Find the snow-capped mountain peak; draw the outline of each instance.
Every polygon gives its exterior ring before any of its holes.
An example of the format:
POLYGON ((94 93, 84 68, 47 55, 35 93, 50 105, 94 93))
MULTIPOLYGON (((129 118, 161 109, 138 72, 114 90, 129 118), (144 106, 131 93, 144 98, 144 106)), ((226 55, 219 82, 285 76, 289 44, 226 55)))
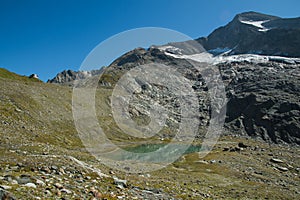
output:
POLYGON ((216 55, 222 54, 228 50, 230 55, 241 54, 254 54, 290 57, 300 57, 300 18, 284 18, 253 12, 247 12, 236 15, 233 20, 226 25, 215 30, 207 37, 202 37, 197 40, 207 51, 216 55))

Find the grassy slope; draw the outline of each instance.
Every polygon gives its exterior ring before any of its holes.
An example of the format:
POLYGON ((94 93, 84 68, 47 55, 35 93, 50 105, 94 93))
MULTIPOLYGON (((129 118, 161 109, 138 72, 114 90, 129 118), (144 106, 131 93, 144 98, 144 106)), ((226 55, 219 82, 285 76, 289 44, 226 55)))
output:
POLYGON ((28 76, 21 76, 15 73, 9 71, 3 68, 0 68, 0 77, 2 78, 14 80, 26 82, 43 82, 37 79, 31 78, 33 79, 26 77, 28 76))
MULTIPOLYGON (((5 73, 1 75, 0 82, 1 86, 0 107, 1 124, 0 129, 4 134, 18 134, 19 139, 28 140, 39 142, 47 142, 55 145, 64 146, 69 143, 69 139, 73 144, 76 139, 74 126, 72 121, 71 104, 71 89, 66 87, 61 87, 43 83, 35 80, 20 76, 4 71, 5 73), (8 78, 1 78, 3 77, 10 77, 8 78)), ((21 141, 15 140, 16 144, 17 144, 21 141)))
MULTIPOLYGON (((296 168, 300 166, 299 153, 299 148, 289 148, 269 145, 251 139, 224 137, 210 154, 204 158, 209 164, 198 163, 199 159, 195 153, 187 155, 173 164, 164 169, 151 173, 149 178, 136 175, 127 175, 121 172, 115 172, 118 177, 127 179, 130 186, 137 186, 143 188, 158 188, 176 197, 186 199, 244 199, 299 199, 299 184, 300 180, 296 168), (223 147, 236 146, 241 141, 251 146, 251 147, 241 152, 222 152, 223 147), (286 162, 282 165, 291 169, 287 172, 281 172, 275 169, 277 165, 270 162, 271 157, 278 157, 286 162), (216 163, 209 162, 216 159, 216 163)), ((92 156, 85 151, 74 127, 71 109, 72 88, 32 81, 2 69, 0 73, 0 169, 0 176, 11 174, 15 175, 24 174, 38 175, 31 171, 32 167, 48 165, 52 163, 59 166, 75 165, 64 159, 57 158, 53 160, 42 156, 43 154, 56 155, 71 155, 101 169, 104 173, 109 174, 110 169, 97 162, 92 156), (16 166, 19 161, 27 166, 20 171, 15 172, 6 170, 7 166, 16 166), (36 157, 31 155, 41 155, 36 157)), ((107 97, 111 91, 103 89, 98 92, 98 112, 103 114, 98 116, 105 130, 111 134, 118 132, 109 116, 109 101, 107 97)), ((95 184, 102 193, 107 193, 108 187, 117 194, 125 192, 130 189, 119 190, 112 183, 111 179, 102 179, 99 185, 95 184)), ((16 186, 13 186, 12 193, 21 198, 27 195, 44 196, 44 188, 33 189, 14 190, 16 186)), ((59 177, 73 183, 74 180, 67 177, 59 177)), ((0 185, 9 184, 0 180, 0 185)), ((26 199, 35 199, 27 196, 26 199)))

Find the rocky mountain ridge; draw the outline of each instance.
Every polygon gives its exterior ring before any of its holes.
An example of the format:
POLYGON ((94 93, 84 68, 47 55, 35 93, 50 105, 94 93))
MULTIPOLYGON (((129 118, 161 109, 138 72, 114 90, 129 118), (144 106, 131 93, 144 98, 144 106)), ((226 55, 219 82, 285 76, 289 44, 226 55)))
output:
POLYGON ((81 71, 65 70, 59 73, 53 78, 48 80, 47 83, 63 84, 66 85, 73 86, 75 80, 79 80, 86 79, 93 76, 100 75, 104 69, 105 67, 100 68, 102 69, 97 70, 85 71, 81 71))
MULTIPOLYGON (((300 123, 299 125, 300 107, 299 100, 300 92, 299 88, 300 82, 300 59, 271 56, 247 55, 235 55, 215 58, 211 60, 211 64, 220 71, 224 83, 226 88, 226 93, 228 100, 225 126, 228 132, 259 138, 272 143, 283 143, 300 144, 300 123)), ((158 48, 154 47, 147 50, 143 49, 136 49, 124 55, 111 64, 104 72, 103 77, 99 80, 106 83, 106 85, 114 86, 119 77, 120 77, 134 67, 152 62, 170 65, 176 69, 187 78, 195 82, 193 87, 199 98, 200 115, 203 127, 209 120, 210 109, 208 105, 210 101, 207 95, 207 86, 200 73, 191 66, 188 60, 202 60, 203 56, 207 58, 207 53, 184 55, 179 48, 168 44, 167 46, 158 48)), ((152 89, 146 89, 140 94, 138 94, 140 99, 147 99, 146 93, 151 91, 152 99, 157 99, 158 103, 167 101, 159 97, 168 95, 166 92, 160 91, 153 92, 153 86, 152 89)), ((180 121, 173 116, 170 118, 172 122, 169 126, 176 127, 180 121)), ((147 113, 141 108, 146 107, 144 103, 133 108, 140 113, 147 113)), ((138 83, 142 88, 143 81, 139 80, 138 83)))
MULTIPOLYGON (((215 30, 208 37, 201 37, 195 40, 201 44, 203 52, 209 52, 208 56, 223 55, 239 55, 244 54, 273 56, 290 57, 300 57, 300 51, 298 47, 300 46, 300 18, 282 18, 255 12, 245 12, 235 16, 233 20, 226 25, 215 30)), ((65 70, 65 71, 58 73, 55 77, 47 81, 51 83, 67 84, 72 85, 72 82, 76 79, 83 79, 93 75, 99 75, 101 71, 96 70, 93 72, 75 72, 71 70, 65 70)), ((190 54, 194 51, 200 52, 199 46, 196 50, 187 41, 182 43, 171 43, 171 46, 177 47, 184 44, 189 46, 189 48, 184 48, 186 52, 181 52, 185 54, 190 54)), ((174 48, 166 48, 169 53, 174 53, 174 48)))
POLYGON ((254 12, 247 12, 236 15, 232 21, 225 26, 219 28, 214 31, 207 37, 198 38, 197 41, 208 51, 215 54, 218 54, 226 52, 231 55, 242 54, 251 54, 272 55, 294 57, 300 57, 300 52, 299 48, 300 42, 300 18, 281 18, 254 12))
MULTIPOLYGON (((290 32, 299 31, 299 18, 283 19, 278 17, 251 12, 239 14, 227 25, 216 30, 207 38, 201 38, 195 41, 178 42, 160 46, 153 46, 148 49, 138 48, 127 53, 118 58, 109 66, 101 71, 102 73, 98 86, 112 89, 121 76, 136 66, 152 63, 159 63, 171 66, 190 80, 195 82, 193 87, 199 98, 201 126, 205 127, 210 119, 209 99, 206 84, 201 75, 192 65, 190 61, 204 62, 219 70, 225 85, 228 100, 225 126, 228 132, 259 138, 272 143, 282 143, 300 144, 300 126, 299 122, 300 110, 299 98, 300 94, 299 89, 300 82, 299 75, 300 58, 292 58, 287 56, 299 56, 296 49, 288 49, 293 52, 286 54, 286 49, 298 43, 298 36, 292 35, 293 41, 288 36, 290 32), (252 48, 255 43, 257 50, 262 44, 266 50, 259 52, 252 48), (273 40, 281 41, 283 36, 286 42, 274 44, 273 40), (259 38, 272 38, 266 41, 259 38), (279 48, 281 53, 275 53, 279 48), (240 46, 236 46, 237 41, 240 46), (281 34, 273 34, 279 32, 281 34)), ((169 91, 159 89, 152 84, 148 92, 145 88, 141 94, 135 94, 135 104, 131 109, 131 116, 140 122, 146 122, 147 110, 144 110, 150 102, 143 102, 137 100, 146 100, 148 95, 152 92, 152 99, 163 105, 169 100, 159 97, 170 95, 169 91)), ((93 73, 85 74, 65 71, 54 78, 51 82, 64 83, 72 83, 76 77, 80 79, 91 77, 93 73)), ((178 127, 180 116, 173 115, 167 121, 169 129, 174 131, 173 127, 178 127)), ((172 136, 162 132, 160 137, 167 138, 172 136)), ((173 113, 177 113, 175 103, 171 109, 173 113)), ((142 88, 143 81, 139 79, 138 83, 142 88)), ((100 71, 96 71, 95 75, 99 75, 100 71)))

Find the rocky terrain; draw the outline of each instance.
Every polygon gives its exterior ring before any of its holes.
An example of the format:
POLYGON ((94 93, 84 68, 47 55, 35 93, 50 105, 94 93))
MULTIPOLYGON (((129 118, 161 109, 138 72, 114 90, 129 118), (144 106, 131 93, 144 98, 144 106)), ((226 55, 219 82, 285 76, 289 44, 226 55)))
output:
MULTIPOLYGON (((225 126, 228 131, 241 135, 246 135, 261 138, 267 142, 276 143, 287 143, 299 145, 300 133, 299 115, 300 110, 299 99, 300 92, 298 88, 300 84, 299 69, 300 63, 300 59, 286 58, 282 57, 250 55, 242 55, 240 56, 226 56, 213 57, 211 61, 214 67, 219 70, 226 89, 227 101, 228 99, 225 126)), ((207 90, 207 86, 200 72, 192 68, 194 67, 187 60, 201 57, 202 53, 186 55, 171 53, 169 49, 180 49, 169 44, 167 48, 136 49, 119 58, 106 69, 100 80, 101 83, 105 82, 106 88, 113 88, 118 78, 136 66, 154 62, 170 65, 178 70, 185 77, 195 82, 193 88, 198 96, 200 110, 200 128, 208 124, 210 110, 208 106, 210 101, 207 90)), ((168 98, 163 96, 170 96, 169 92, 163 89, 159 90, 155 85, 151 85, 151 87, 147 87, 134 95, 139 96, 139 104, 132 108, 132 116, 136 118, 138 114, 143 122, 146 119, 142 117, 145 115, 145 104, 141 100, 147 99, 147 95, 152 95, 151 99, 162 105, 166 104, 168 98)), ((173 127, 178 127, 179 119, 171 115, 168 127, 173 131, 173 127)), ((140 79, 138 83, 142 88, 145 83, 140 79)), ((164 138, 169 137, 164 134, 164 138)), ((177 102, 173 100, 174 104, 177 102)))
MULTIPOLYGON (((263 141, 240 136, 233 136, 232 132, 225 132, 211 153, 200 160, 197 152, 190 152, 172 164, 158 171, 142 174, 129 174, 107 167, 97 160, 86 151, 77 134, 72 120, 71 103, 72 87, 44 83, 24 77, 20 77, 7 71, 1 77, 1 102, 0 149, 1 153, 0 166, 0 194, 2 199, 160 199, 240 199, 244 198, 253 199, 298 199, 300 195, 299 186, 299 147, 282 144, 269 144, 263 141)), ((111 88, 101 84, 98 90, 97 107, 101 124, 109 136, 121 140, 109 116, 109 97, 111 93, 111 88)), ((228 64, 224 63, 219 66, 225 68, 228 64)), ((229 71, 226 78, 231 78, 229 71)), ((238 120, 240 116, 231 119, 238 120)), ((291 110, 283 113, 295 112, 291 110)), ((110 80, 108 75, 106 80, 110 80)))
POLYGON ((227 88, 229 100, 227 107, 227 113, 226 126, 231 130, 237 130, 234 132, 241 134, 245 134, 253 137, 258 136, 267 141, 277 143, 284 142, 300 145, 300 126, 299 122, 300 112, 299 95, 300 95, 298 87, 300 83, 299 70, 299 64, 286 64, 278 62, 257 63, 245 62, 238 62, 236 63, 226 63, 218 65, 223 75, 223 79, 229 82, 227 88))

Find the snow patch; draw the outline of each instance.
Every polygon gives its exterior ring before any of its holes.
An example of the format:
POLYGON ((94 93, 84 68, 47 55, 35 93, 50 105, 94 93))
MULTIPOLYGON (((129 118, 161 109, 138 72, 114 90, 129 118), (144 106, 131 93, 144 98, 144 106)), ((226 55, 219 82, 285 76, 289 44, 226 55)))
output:
POLYGON ((179 55, 183 54, 182 53, 181 49, 178 48, 173 46, 161 46, 157 48, 159 49, 159 50, 167 52, 171 54, 179 55))
POLYGON ((213 56, 211 53, 205 52, 200 53, 196 54, 186 55, 182 53, 182 49, 173 46, 169 46, 167 45, 165 46, 161 46, 157 47, 160 51, 164 52, 165 55, 180 59, 184 59, 193 60, 199 62, 213 63, 213 56))
POLYGON ((259 21, 251 21, 253 20, 249 21, 246 21, 240 20, 240 22, 246 24, 254 26, 259 28, 259 30, 257 31, 265 32, 269 30, 271 30, 267 28, 262 25, 264 23, 269 21, 271 20, 259 21))
POLYGON ((208 50, 209 53, 215 54, 219 55, 217 54, 224 54, 225 52, 225 54, 230 52, 231 51, 233 50, 227 47, 224 48, 219 48, 208 50))
POLYGON ((245 61, 253 63, 265 63, 271 61, 279 62, 289 64, 295 64, 300 63, 300 58, 293 58, 278 56, 269 56, 250 54, 240 54, 242 55, 224 56, 220 56, 214 57, 214 64, 224 63, 229 62, 241 62, 245 61))
POLYGON ((212 54, 205 52, 197 54, 187 55, 177 55, 166 52, 165 53, 166 55, 174 57, 174 58, 185 59, 193 60, 199 62, 211 63, 212 64, 214 59, 212 54))
POLYGON ((176 47, 170 46, 157 46, 159 47, 154 46, 151 48, 157 48, 162 51, 164 51, 169 48, 174 48, 176 47))
MULTIPOLYGON (((270 61, 277 62, 279 62, 289 64, 300 64, 300 58, 294 58, 278 56, 271 56, 252 54, 244 54, 227 56, 224 53, 220 55, 216 56, 209 52, 204 52, 195 54, 187 55, 181 53, 182 50, 179 48, 171 46, 161 46, 163 47, 158 47, 165 55, 173 57, 179 59, 183 59, 192 60, 198 62, 213 64, 214 65, 222 63, 238 62, 242 62, 259 63, 266 63, 270 61)), ((224 49, 218 48, 219 51, 224 50, 226 49, 224 49)), ((225 50, 231 51, 231 49, 227 49, 225 50)))

